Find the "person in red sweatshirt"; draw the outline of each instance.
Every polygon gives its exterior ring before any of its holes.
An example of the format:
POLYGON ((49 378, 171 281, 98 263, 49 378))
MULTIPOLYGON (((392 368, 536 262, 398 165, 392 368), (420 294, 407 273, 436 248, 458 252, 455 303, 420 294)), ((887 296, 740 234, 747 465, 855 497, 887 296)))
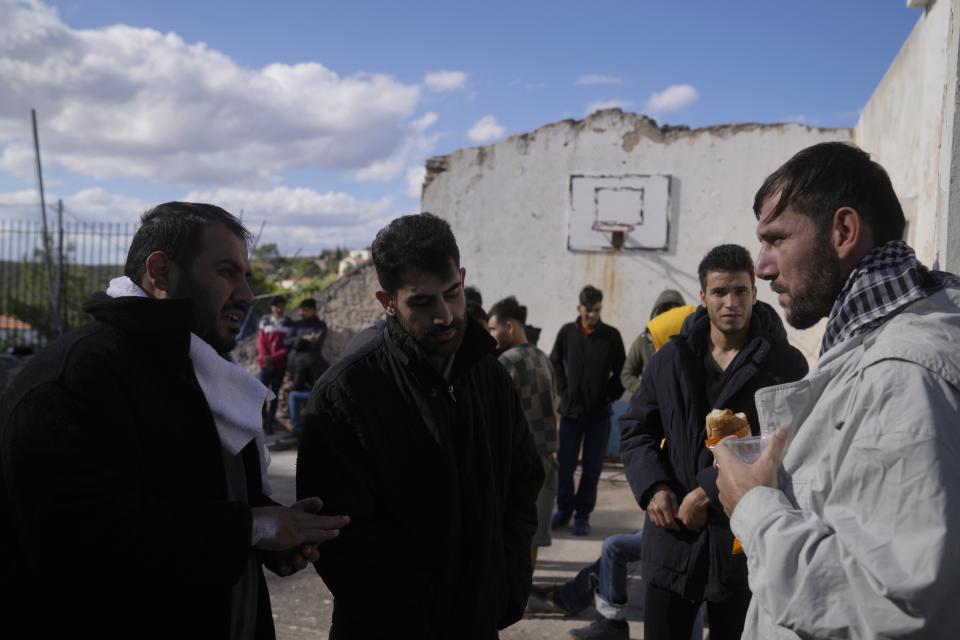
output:
POLYGON ((264 410, 264 431, 267 435, 273 432, 273 425, 278 404, 278 395, 286 373, 288 349, 284 342, 293 329, 293 322, 285 315, 286 301, 285 296, 277 295, 271 301, 271 314, 263 316, 260 321, 257 342, 257 361, 260 368, 259 380, 276 395, 264 410))

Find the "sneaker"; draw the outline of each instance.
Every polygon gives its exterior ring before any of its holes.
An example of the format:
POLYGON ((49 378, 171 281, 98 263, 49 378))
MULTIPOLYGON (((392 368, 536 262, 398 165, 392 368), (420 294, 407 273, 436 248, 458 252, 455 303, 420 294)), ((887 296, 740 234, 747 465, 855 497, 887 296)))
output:
POLYGON ((609 620, 603 617, 599 617, 588 626, 569 630, 570 635, 579 640, 629 640, 629 626, 626 620, 609 620))
POLYGON ((591 528, 588 519, 578 519, 580 518, 574 520, 574 523, 572 529, 572 534, 575 536, 585 536, 589 535, 591 528))
POLYGON ((553 516, 551 522, 551 529, 559 529, 564 527, 568 524, 572 517, 572 512, 558 510, 553 516))

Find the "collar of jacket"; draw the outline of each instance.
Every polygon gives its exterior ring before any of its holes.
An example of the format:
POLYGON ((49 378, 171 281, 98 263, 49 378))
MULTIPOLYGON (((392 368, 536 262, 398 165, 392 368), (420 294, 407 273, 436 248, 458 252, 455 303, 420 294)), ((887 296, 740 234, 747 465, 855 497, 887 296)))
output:
MULTIPOLYGON (((771 306, 761 301, 756 301, 750 318, 749 338, 747 343, 735 359, 735 363, 742 363, 749 360, 759 365, 774 343, 786 340, 786 333, 780 318, 771 306)), ((702 358, 707 354, 710 319, 704 306, 698 306, 695 312, 687 317, 679 336, 673 338, 683 344, 696 356, 702 358)))
POLYGON ((574 323, 579 331, 586 337, 588 337, 595 334, 603 328, 606 327, 602 320, 598 320, 597 324, 594 326, 589 334, 584 334, 582 324, 582 318, 578 316, 575 320, 574 323))
POLYGON ((193 302, 187 299, 161 300, 152 298, 134 297, 113 298, 102 292, 98 292, 83 304, 83 310, 91 315, 97 320, 113 326, 138 338, 148 348, 152 346, 158 350, 189 353, 191 332, 193 321, 193 302))
MULTIPOLYGON (((465 331, 462 344, 456 353, 451 374, 451 381, 456 380, 476 364, 485 354, 495 355, 496 341, 474 320, 467 315, 465 331)), ((389 349, 402 365, 418 369, 425 369, 439 375, 428 362, 421 347, 402 328, 397 320, 392 316, 387 318, 384 329, 385 341, 389 349)))

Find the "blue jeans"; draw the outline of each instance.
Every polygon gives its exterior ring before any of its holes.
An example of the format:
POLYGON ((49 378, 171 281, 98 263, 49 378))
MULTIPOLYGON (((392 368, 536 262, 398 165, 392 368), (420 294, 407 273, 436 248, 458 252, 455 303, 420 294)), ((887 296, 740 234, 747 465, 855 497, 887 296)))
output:
POLYGON ((597 488, 602 468, 603 457, 606 451, 610 428, 609 416, 598 422, 582 422, 561 416, 559 432, 557 510, 563 513, 575 512, 576 519, 588 519, 596 503, 597 488), (574 474, 582 442, 583 448, 583 457, 582 472, 579 485, 574 494, 574 474))
POLYGON ((263 420, 264 432, 270 434, 273 430, 273 424, 277 409, 279 397, 279 392, 284 380, 285 373, 285 369, 278 368, 274 369, 261 369, 259 375, 259 380, 272 391, 277 397, 270 401, 269 406, 264 409, 263 420))
POLYGON ((299 432, 303 429, 300 417, 300 413, 302 408, 305 404, 310 395, 310 391, 300 391, 292 390, 287 393, 289 415, 295 432, 299 432))
MULTIPOLYGON (((587 607, 594 598, 595 593, 604 601, 621 610, 616 619, 622 619, 622 609, 628 602, 627 585, 627 564, 639 561, 641 552, 642 530, 633 533, 612 535, 604 540, 600 558, 594 563, 578 572, 574 579, 557 587, 556 596, 567 610, 579 611, 587 607)), ((701 606, 694 621, 690 638, 700 640, 703 636, 703 615, 701 606)), ((598 604, 598 611, 602 616, 601 608, 598 604)))
POLYGON ((612 535, 604 540, 600 557, 596 562, 578 572, 574 579, 561 585, 558 590, 558 597, 567 608, 578 611, 592 603, 595 589, 605 601, 624 606, 627 602, 627 564, 640 560, 642 530, 633 533, 612 535))

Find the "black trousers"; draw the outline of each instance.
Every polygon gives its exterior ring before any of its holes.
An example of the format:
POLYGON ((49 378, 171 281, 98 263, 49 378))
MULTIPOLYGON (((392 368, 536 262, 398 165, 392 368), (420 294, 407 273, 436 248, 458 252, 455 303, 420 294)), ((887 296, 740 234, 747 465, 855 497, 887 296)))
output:
MULTIPOLYGON (((700 603, 689 601, 670 591, 647 584, 646 589, 644 616, 644 640, 689 640, 700 603)), ((735 598, 719 603, 707 602, 707 610, 708 624, 711 640, 739 640, 743 631, 746 614, 751 595, 747 592, 743 598, 735 598)))

